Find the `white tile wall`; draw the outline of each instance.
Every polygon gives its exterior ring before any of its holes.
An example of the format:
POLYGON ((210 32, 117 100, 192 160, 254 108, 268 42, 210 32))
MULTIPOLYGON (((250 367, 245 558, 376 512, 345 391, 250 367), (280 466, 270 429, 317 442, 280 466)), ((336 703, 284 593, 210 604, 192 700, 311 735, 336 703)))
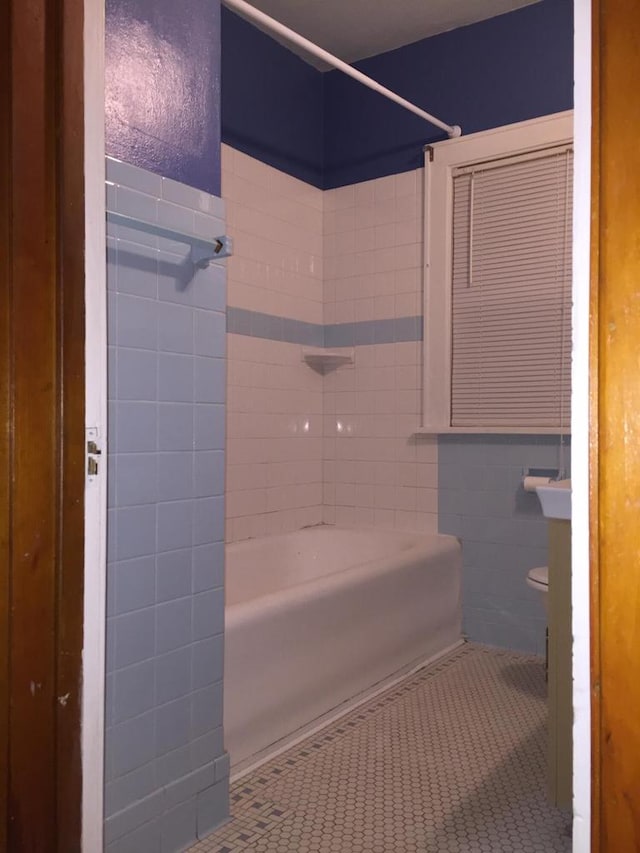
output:
POLYGON ((222 192, 227 204, 227 226, 234 239, 234 254, 228 263, 228 304, 232 306, 322 324, 323 306, 323 239, 322 235, 323 195, 322 191, 227 146, 222 145, 222 192))
MULTIPOLYGON (((412 342, 356 347, 355 367, 345 367, 321 377, 301 361, 301 346, 231 334, 228 339, 227 541, 282 532, 320 522, 437 530, 437 448, 435 440, 411 435, 420 417, 422 343, 412 342)), ((228 305, 315 323, 338 323, 414 316, 421 313, 421 173, 417 171, 323 192, 223 145, 223 195, 227 203, 229 230, 234 238, 234 254, 228 265, 228 305)))
POLYGON ((421 395, 419 366, 422 346, 417 342, 356 347, 354 368, 339 370, 325 376, 324 415, 324 521, 328 523, 366 525, 437 531, 437 442, 429 437, 412 435, 419 418, 421 395))
POLYGON ((227 457, 227 542, 284 532, 322 522, 322 444, 323 378, 301 361, 301 349, 299 345, 228 334, 227 457))
POLYGON ((324 323, 339 323, 421 314, 420 286, 422 211, 421 173, 417 170, 399 175, 386 177, 328 191, 324 195, 324 323))
MULTIPOLYGON (((354 369, 343 368, 325 376, 324 419, 324 521, 330 523, 368 525, 437 531, 437 439, 412 434, 420 419, 422 395, 422 342, 408 342, 356 347, 354 369)), ((324 214, 325 256, 324 323, 339 323, 420 315, 422 311, 421 272, 422 192, 421 174, 420 170, 326 191, 324 214)))
MULTIPOLYGON (((227 542, 284 532, 322 522, 322 418, 323 396, 322 378, 301 361, 301 345, 228 334, 227 471, 226 496, 227 542)), ((227 206, 229 232, 234 237, 234 254, 228 263, 228 305, 319 324, 323 322, 323 239, 322 234, 323 192, 223 144, 222 157, 222 187, 227 206)))

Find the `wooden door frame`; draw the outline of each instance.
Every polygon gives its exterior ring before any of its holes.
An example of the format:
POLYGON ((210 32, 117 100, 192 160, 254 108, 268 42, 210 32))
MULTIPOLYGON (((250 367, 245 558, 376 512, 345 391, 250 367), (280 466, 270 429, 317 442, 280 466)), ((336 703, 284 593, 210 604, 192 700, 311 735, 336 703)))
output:
POLYGON ((0 458, 6 472, 0 495, 0 850, 73 852, 81 850, 82 759, 80 733, 82 696, 85 446, 84 432, 85 344, 83 37, 83 0, 10 0, 0 5, 1 56, 0 61, 0 237, 3 241, 0 342, 0 458))
POLYGON ((640 108, 637 97, 637 81, 640 77, 640 9, 634 0, 593 0, 592 269, 591 322, 591 521, 592 729, 592 853, 618 853, 640 849, 640 681, 636 672, 640 640, 640 386, 637 356, 640 338, 640 152, 637 139, 640 128, 640 108))

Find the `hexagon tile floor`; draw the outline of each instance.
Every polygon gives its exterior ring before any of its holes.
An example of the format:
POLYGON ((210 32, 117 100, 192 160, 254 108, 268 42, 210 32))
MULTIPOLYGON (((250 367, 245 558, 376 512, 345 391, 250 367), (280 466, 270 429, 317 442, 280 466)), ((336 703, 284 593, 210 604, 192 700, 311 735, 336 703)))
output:
POLYGON ((232 820, 192 848, 189 853, 453 853, 567 853, 571 847, 570 815, 551 807, 546 801, 546 689, 541 659, 467 644, 434 664, 427 666, 234 783, 231 788, 232 820))

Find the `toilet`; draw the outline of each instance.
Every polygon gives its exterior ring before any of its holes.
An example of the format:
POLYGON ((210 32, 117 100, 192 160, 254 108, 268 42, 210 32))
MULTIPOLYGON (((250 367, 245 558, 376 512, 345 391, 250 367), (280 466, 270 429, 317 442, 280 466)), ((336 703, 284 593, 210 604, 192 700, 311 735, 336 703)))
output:
POLYGON ((537 590, 543 597, 543 600, 546 612, 548 613, 548 567, 546 566, 533 568, 528 572, 527 579, 527 585, 533 589, 537 590))

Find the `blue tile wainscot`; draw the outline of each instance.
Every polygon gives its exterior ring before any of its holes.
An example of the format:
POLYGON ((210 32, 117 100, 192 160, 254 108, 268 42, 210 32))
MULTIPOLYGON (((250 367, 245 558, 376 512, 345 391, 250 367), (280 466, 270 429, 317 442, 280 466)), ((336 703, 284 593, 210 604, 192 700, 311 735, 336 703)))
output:
POLYGON ((439 532, 459 537, 463 544, 463 630, 470 640, 490 645, 544 655, 546 618, 539 594, 526 585, 527 570, 547 563, 547 526, 536 494, 525 492, 522 485, 523 473, 529 468, 557 468, 559 458, 559 435, 440 435, 438 441, 438 488, 439 532))
MULTIPOLYGON (((195 270, 184 245, 112 224, 108 226, 109 462, 106 786, 105 846, 108 853, 176 851, 213 829, 228 817, 228 757, 223 748, 222 705, 224 590, 224 497, 226 272, 223 262, 195 270)), ((107 208, 112 211, 203 236, 217 236, 225 233, 224 205, 221 199, 131 165, 107 158, 107 208)))

